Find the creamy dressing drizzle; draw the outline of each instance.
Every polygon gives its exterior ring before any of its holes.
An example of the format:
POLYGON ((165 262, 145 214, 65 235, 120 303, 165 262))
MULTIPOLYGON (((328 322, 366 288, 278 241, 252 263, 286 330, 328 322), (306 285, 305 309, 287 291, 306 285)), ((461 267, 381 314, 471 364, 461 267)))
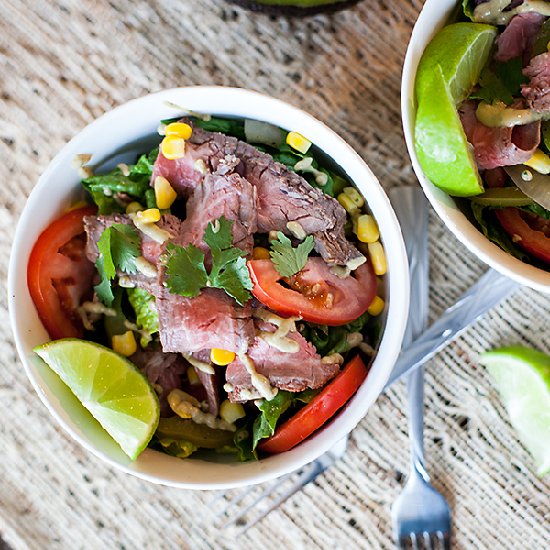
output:
POLYGON ((279 393, 277 388, 272 387, 267 377, 257 372, 254 363, 246 353, 237 355, 245 367, 251 378, 251 382, 255 389, 259 392, 262 397, 268 401, 270 401, 279 393))
POLYGON ((194 358, 191 354, 185 353, 180 354, 194 367, 203 372, 207 374, 214 374, 215 371, 212 365, 194 358))
POLYGON ((182 418, 188 419, 189 417, 194 423, 205 425, 213 429, 219 429, 231 431, 236 431, 235 425, 217 417, 210 413, 205 413, 200 409, 196 400, 181 390, 173 389, 168 396, 168 402, 172 411, 182 418))
POLYGON ((550 16, 550 3, 543 0, 525 0, 522 4, 511 10, 507 11, 502 11, 511 4, 511 0, 490 0, 477 6, 474 11, 474 21, 479 22, 496 25, 505 25, 516 15, 520 13, 537 12, 545 16, 550 16))
POLYGON ((315 181, 318 185, 323 186, 327 184, 328 180, 328 175, 321 171, 314 168, 312 165, 314 159, 311 157, 305 157, 294 165, 294 169, 301 172, 306 173, 310 173, 315 177, 315 181))
POLYGON ((272 346, 281 351, 287 353, 297 353, 299 350, 299 343, 287 337, 290 332, 296 332, 296 327, 295 322, 299 318, 291 317, 286 319, 279 316, 264 309, 256 309, 253 313, 254 317, 274 325, 278 328, 275 332, 261 331, 257 331, 257 336, 265 341, 268 345, 272 346))
POLYGON ((526 125, 548 117, 541 113, 537 113, 529 109, 516 109, 508 107, 503 102, 498 102, 494 104, 490 104, 482 101, 478 106, 476 113, 477 120, 488 127, 512 127, 518 125, 526 125))
POLYGON ((162 244, 171 238, 172 236, 169 232, 160 228, 154 223, 144 223, 138 219, 136 213, 130 213, 129 216, 136 228, 156 242, 162 244))

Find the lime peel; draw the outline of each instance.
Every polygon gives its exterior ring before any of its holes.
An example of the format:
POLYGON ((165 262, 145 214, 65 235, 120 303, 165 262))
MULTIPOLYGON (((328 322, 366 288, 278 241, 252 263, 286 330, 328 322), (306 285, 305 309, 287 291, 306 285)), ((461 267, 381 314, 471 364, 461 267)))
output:
POLYGON ((474 196, 483 192, 483 187, 471 146, 467 141, 456 107, 468 97, 474 85, 478 82, 481 71, 489 58, 497 31, 496 27, 478 23, 457 23, 447 26, 437 33, 425 50, 420 61, 416 75, 415 90, 418 106, 415 125, 415 146, 422 169, 433 184, 454 196, 474 196))
POLYGON ((510 417, 510 422, 517 432, 520 439, 533 456, 537 467, 537 475, 542 476, 550 472, 550 357, 544 353, 519 345, 515 345, 498 349, 481 354, 480 361, 487 369, 502 399, 504 405, 510 417))
POLYGON ((70 338, 48 342, 33 349, 68 387, 84 406, 118 444, 133 461, 146 448, 157 428, 160 415, 158 396, 147 380, 131 362, 108 348, 93 342, 70 338))

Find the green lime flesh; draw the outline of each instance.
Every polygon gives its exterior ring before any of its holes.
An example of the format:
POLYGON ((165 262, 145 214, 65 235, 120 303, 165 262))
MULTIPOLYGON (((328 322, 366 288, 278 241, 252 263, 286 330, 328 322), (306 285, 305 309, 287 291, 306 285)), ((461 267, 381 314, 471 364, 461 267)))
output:
POLYGON ((95 343, 77 339, 62 339, 38 346, 34 350, 70 389, 83 405, 119 445, 126 454, 133 460, 146 448, 158 425, 160 409, 157 395, 147 380, 130 361, 105 347, 95 343))
POLYGON ((433 184, 454 196, 474 196, 483 192, 483 186, 473 154, 472 148, 468 143, 456 107, 468 97, 490 55, 497 31, 493 26, 475 23, 457 23, 443 28, 434 38, 426 48, 419 64, 415 82, 415 90, 418 106, 415 127, 415 146, 422 169, 433 184))
POLYGON ((481 354, 480 362, 486 367, 499 393, 510 418, 510 422, 517 432, 520 439, 533 456, 537 469, 538 475, 542 476, 550 472, 550 357, 544 353, 518 345, 502 348, 481 354))

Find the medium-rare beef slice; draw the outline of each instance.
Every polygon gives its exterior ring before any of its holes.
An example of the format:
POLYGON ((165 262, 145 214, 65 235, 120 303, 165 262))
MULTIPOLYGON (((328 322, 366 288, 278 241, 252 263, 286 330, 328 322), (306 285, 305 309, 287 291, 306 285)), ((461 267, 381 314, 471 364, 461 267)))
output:
POLYGON ((257 189, 258 219, 258 230, 262 232, 276 230, 291 234, 287 226, 289 222, 298 222, 306 234, 314 235, 316 250, 322 255, 326 262, 332 264, 349 265, 355 267, 365 261, 364 257, 345 237, 344 229, 346 214, 342 206, 333 198, 323 193, 320 189, 312 187, 304 178, 276 161, 268 154, 261 152, 251 145, 220 133, 209 132, 195 126, 192 135, 186 143, 186 153, 183 158, 172 161, 166 160, 160 152, 157 161, 159 168, 175 165, 170 168, 163 168, 164 173, 174 188, 187 197, 191 188, 197 187, 204 177, 196 170, 190 172, 190 167, 201 161, 209 172, 215 172, 228 158, 235 157, 240 161, 235 167, 235 171, 251 183, 257 189))
POLYGON ((254 340, 254 326, 251 316, 250 306, 241 307, 221 289, 204 288, 198 296, 189 298, 170 293, 164 286, 159 285, 159 290, 156 296, 156 306, 159 314, 160 336, 162 347, 165 352, 193 352, 213 348, 221 348, 238 353, 246 351, 249 345, 254 340))
MULTIPOLYGON (((99 255, 97 244, 104 230, 109 227, 115 224, 134 225, 128 214, 110 214, 112 215, 84 216, 84 226, 87 236, 86 253, 91 262, 95 262, 99 255)), ((158 243, 143 233, 136 229, 141 239, 141 246, 142 254, 146 260, 157 266, 160 255, 165 251, 165 245, 158 243)), ((182 222, 177 217, 170 214, 164 214, 156 225, 161 229, 168 231, 173 237, 172 242, 179 243, 182 237, 182 222)))
POLYGON ((526 99, 529 107, 535 111, 541 113, 550 113, 550 53, 544 53, 533 58, 527 67, 523 70, 523 74, 530 79, 529 83, 522 85, 522 94, 526 99))
MULTIPOLYGON (((307 341, 300 333, 293 331, 286 336, 290 339, 296 341, 299 345, 299 350, 294 353, 283 352, 270 345, 262 338, 256 337, 253 344, 249 349, 248 355, 253 362, 258 373, 267 377, 271 385, 281 389, 293 392, 299 392, 309 388, 315 389, 323 386, 339 372, 339 366, 334 363, 324 363, 312 344, 307 341)), ((252 384, 251 378, 242 362, 238 358, 226 368, 226 381, 232 388, 228 394, 231 401, 240 402, 260 397, 259 393, 252 384)))
POLYGON ((182 227, 185 239, 206 251, 206 246, 203 241, 203 235, 209 223, 217 220, 222 216, 229 220, 233 221, 233 244, 251 254, 253 246, 253 235, 257 230, 257 204, 256 189, 245 179, 235 173, 227 175, 214 173, 206 175, 201 185, 196 188, 187 203, 187 216, 182 227))
POLYGON ((214 374, 209 374, 194 366, 193 367, 198 378, 205 390, 208 404, 208 412, 216 416, 218 415, 220 403, 220 388, 223 378, 222 373, 219 371, 223 368, 211 364, 210 355, 210 349, 206 349, 201 351, 192 353, 193 358, 210 365, 215 370, 214 374))
POLYGON ((172 353, 164 353, 160 351, 144 351, 140 350, 128 358, 135 364, 159 393, 159 399, 161 410, 161 416, 170 416, 173 414, 167 401, 168 394, 174 389, 181 389, 182 385, 182 376, 186 371, 187 364, 180 354, 172 353))

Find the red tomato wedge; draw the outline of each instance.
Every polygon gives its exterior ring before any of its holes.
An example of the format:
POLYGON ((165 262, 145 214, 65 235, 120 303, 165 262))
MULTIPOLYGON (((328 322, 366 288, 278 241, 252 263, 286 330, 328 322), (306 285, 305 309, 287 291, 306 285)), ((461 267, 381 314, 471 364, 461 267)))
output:
POLYGON ((343 369, 316 397, 296 414, 279 427, 271 437, 257 445, 260 450, 271 454, 283 452, 289 450, 304 440, 328 421, 355 393, 367 376, 368 370, 360 356, 355 356, 343 369))
POLYGON ((82 337, 83 330, 75 312, 83 297, 90 291, 94 272, 94 265, 86 258, 85 251, 86 238, 83 227, 83 216, 96 214, 96 207, 85 207, 70 211, 49 225, 38 238, 31 252, 27 269, 27 281, 30 294, 43 324, 52 339, 58 339, 68 337, 82 337))
POLYGON ((502 209, 495 209, 495 214, 498 220, 505 231, 513 240, 517 245, 537 258, 545 262, 550 263, 550 236, 550 223, 542 218, 533 214, 523 212, 516 208, 510 207, 502 209))
POLYGON ((356 319, 366 311, 376 294, 376 278, 369 262, 365 263, 355 270, 352 275, 342 279, 331 272, 329 267, 320 257, 310 257, 303 270, 289 278, 283 278, 278 272, 270 259, 252 260, 247 263, 253 285, 252 294, 262 303, 272 310, 280 314, 290 316, 298 316, 307 321, 334 326, 348 323, 356 319))

